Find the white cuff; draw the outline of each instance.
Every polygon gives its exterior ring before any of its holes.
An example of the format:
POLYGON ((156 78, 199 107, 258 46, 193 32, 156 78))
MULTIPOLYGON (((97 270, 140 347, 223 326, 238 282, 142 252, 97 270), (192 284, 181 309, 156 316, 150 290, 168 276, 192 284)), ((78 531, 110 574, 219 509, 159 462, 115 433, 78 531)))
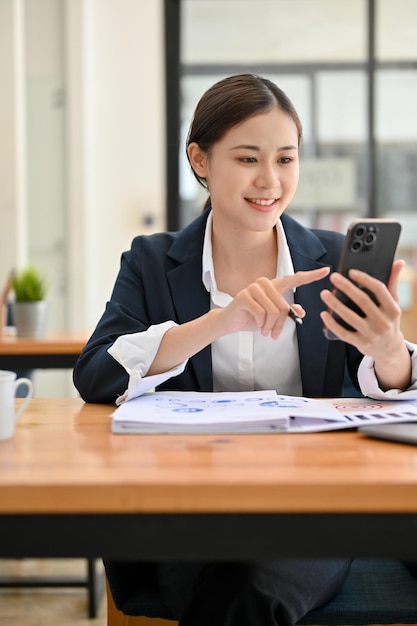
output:
POLYGON ((141 332, 121 335, 108 350, 109 354, 126 370, 129 375, 128 387, 122 395, 117 398, 116 405, 120 405, 125 401, 130 400, 147 392, 174 376, 181 374, 185 368, 187 360, 168 371, 157 375, 146 376, 159 348, 163 336, 168 330, 177 324, 172 321, 168 321, 161 324, 150 326, 148 330, 141 332))
POLYGON ((361 390, 364 395, 373 399, 386 400, 408 400, 417 398, 417 345, 410 342, 406 341, 406 345, 410 353, 412 366, 411 385, 408 389, 404 391, 399 389, 391 389, 384 391, 380 388, 377 379, 374 368, 374 359, 365 355, 361 362, 358 371, 358 379, 361 390))

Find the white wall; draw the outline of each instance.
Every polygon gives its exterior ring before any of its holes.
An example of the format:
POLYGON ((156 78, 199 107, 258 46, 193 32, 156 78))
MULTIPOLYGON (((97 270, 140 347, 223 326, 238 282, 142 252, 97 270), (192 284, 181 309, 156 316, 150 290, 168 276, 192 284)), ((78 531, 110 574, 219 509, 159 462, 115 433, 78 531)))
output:
POLYGON ((26 132, 28 259, 46 275, 50 288, 48 294, 48 327, 52 330, 66 329, 67 324, 67 293, 66 240, 66 211, 65 152, 66 148, 65 131, 66 112, 64 103, 65 83, 64 69, 63 0, 24 0, 25 24, 26 132))
POLYGON ((155 218, 154 228, 163 229, 165 224, 164 63, 163 0, 67 0, 68 153, 69 214, 70 324, 73 328, 94 328, 109 296, 119 267, 120 253, 130 246, 131 238, 145 230, 143 219, 148 214, 155 218))
MULTIPOLYGON (((152 230, 165 228, 165 103, 163 0, 0 0, 0 286, 12 268, 30 261, 47 266, 52 281, 49 325, 51 329, 70 328, 92 331, 109 297, 119 266, 121 252, 129 247, 134 236, 150 229, 144 225, 144 216, 153 216, 152 230)), ((34 379, 38 397, 74 394, 70 372, 37 371, 34 379)))
POLYGON ((25 87, 24 70, 23 11, 22 2, 17 0, 0 0, 0 286, 4 282, 11 269, 26 260, 26 204, 25 131, 25 112, 24 105, 25 87))

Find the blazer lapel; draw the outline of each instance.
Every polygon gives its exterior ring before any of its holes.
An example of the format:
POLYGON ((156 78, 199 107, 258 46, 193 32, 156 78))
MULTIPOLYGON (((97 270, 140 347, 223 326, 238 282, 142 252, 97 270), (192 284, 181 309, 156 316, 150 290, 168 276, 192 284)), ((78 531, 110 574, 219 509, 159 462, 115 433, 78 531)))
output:
MULTIPOLYGON (((167 273, 167 278, 178 322, 181 324, 200 317, 210 310, 210 296, 202 282, 202 251, 207 214, 204 214, 179 233, 167 255, 175 262, 173 267, 167 273)), ((211 346, 206 347, 190 359, 189 365, 194 371, 200 391, 211 391, 213 387, 211 356, 211 346)))

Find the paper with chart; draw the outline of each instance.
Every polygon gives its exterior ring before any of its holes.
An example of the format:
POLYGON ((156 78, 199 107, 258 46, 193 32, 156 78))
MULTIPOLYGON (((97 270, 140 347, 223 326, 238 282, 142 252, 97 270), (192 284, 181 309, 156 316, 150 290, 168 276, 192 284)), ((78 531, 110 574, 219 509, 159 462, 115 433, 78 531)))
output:
POLYGON ((305 415, 331 418, 336 421, 342 419, 339 413, 332 405, 325 401, 299 397, 278 395, 274 390, 248 392, 159 392, 146 394, 120 405, 113 414, 112 432, 264 432, 288 430, 290 415, 305 415))
POLYGON ((366 398, 336 398, 327 400, 337 411, 341 419, 334 421, 324 418, 313 418, 306 415, 302 416, 300 415, 290 419, 290 423, 287 432, 316 432, 356 428, 356 427, 375 424, 409 422, 417 422, 417 401, 383 401, 373 400, 366 398))
POLYGON ((292 433, 315 432, 355 428, 359 426, 374 424, 417 421, 417 402, 384 402, 361 398, 341 398, 322 400, 300 397, 280 395, 273 390, 249 392, 158 392, 148 393, 123 403, 112 413, 112 433, 247 433, 280 432, 292 433))

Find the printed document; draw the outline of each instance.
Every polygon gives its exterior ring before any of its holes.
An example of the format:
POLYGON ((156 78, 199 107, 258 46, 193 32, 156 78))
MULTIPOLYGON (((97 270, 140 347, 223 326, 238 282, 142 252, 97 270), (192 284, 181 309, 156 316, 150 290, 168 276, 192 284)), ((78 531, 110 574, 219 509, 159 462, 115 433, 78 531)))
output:
POLYGON ((331 418, 336 421, 343 419, 337 409, 326 401, 299 397, 278 395, 274 390, 248 392, 159 392, 149 393, 125 402, 113 412, 112 431, 117 433, 140 432, 152 432, 156 433, 171 432, 255 432, 288 431, 291 416, 305 416, 320 418, 331 418))
POLYGON ((321 400, 291 396, 279 395, 274 390, 250 392, 223 392, 215 393, 193 392, 152 392, 125 402, 112 413, 112 433, 246 433, 281 432, 292 433, 315 432, 345 429, 374 424, 405 422, 417 422, 417 402, 393 401, 388 402, 376 401, 364 398, 340 398, 321 400))

